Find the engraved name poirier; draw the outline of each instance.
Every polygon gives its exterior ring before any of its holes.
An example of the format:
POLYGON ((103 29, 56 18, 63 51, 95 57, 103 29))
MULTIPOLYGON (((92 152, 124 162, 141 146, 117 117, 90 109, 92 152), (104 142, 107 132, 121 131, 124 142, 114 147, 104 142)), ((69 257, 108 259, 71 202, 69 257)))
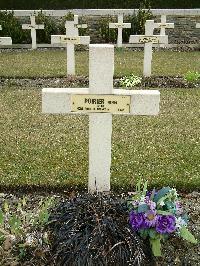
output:
POLYGON ((126 96, 106 95, 77 95, 72 95, 72 112, 97 112, 118 113, 129 113, 130 111, 130 96, 126 96))

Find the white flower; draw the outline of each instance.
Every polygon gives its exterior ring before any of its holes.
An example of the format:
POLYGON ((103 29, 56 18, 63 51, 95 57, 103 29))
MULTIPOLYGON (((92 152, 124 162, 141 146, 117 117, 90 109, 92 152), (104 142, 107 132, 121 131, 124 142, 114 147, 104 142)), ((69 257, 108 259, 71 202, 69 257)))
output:
POLYGON ((144 204, 146 204, 145 200, 145 196, 141 196, 139 203, 139 205, 144 204))
POLYGON ((160 207, 161 206, 164 206, 165 204, 163 200, 159 202, 160 207))
POLYGON ((34 234, 28 234, 26 238, 26 240, 25 244, 29 246, 34 246, 36 243, 37 242, 35 237, 34 234))
POLYGON ((187 224, 181 217, 177 217, 179 218, 176 218, 176 228, 179 229, 183 226, 185 226, 187 224))

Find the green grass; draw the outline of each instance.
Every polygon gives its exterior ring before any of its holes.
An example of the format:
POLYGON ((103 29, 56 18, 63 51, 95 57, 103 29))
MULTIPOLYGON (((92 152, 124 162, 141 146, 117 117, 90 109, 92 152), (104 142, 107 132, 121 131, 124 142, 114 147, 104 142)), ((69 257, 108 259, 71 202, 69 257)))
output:
MULTIPOLYGON (((2 52, 0 56, 1 57, 0 64, 0 77, 22 77, 26 78, 31 77, 55 77, 66 76, 66 50, 41 50, 39 51, 27 51, 21 52, 17 51, 9 52, 2 52)), ((182 76, 189 71, 199 71, 200 67, 200 52, 183 52, 161 51, 157 51, 153 53, 152 70, 153 75, 175 76, 180 75, 182 76)), ((115 49, 115 76, 124 76, 133 73, 136 75, 142 75, 143 63, 143 51, 134 52, 129 50, 119 50, 115 49)), ((79 52, 76 52, 76 71, 77 75, 88 75, 88 51, 79 52)))
MULTIPOLYGON (((88 165, 88 117, 73 115, 45 115, 41 113, 41 91, 33 88, 22 90, 18 88, 7 88, 0 90, 0 186, 35 185, 43 185, 66 188, 87 187, 88 165)), ((200 189, 200 130, 199 126, 200 116, 200 89, 182 89, 170 90, 164 89, 161 92, 161 111, 158 117, 124 116, 113 116, 112 156, 112 189, 123 189, 130 190, 137 178, 142 177, 149 180, 150 184, 158 186, 166 185, 175 186, 182 190, 200 189)))

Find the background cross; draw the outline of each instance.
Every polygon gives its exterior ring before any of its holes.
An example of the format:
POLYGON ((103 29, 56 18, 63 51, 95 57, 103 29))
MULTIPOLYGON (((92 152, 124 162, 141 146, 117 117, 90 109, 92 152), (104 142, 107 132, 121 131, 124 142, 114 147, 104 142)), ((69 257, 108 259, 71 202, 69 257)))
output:
POLYGON ((117 47, 122 47, 122 41, 123 43, 122 36, 122 32, 123 28, 131 28, 131 23, 124 23, 123 20, 123 14, 119 14, 121 15, 118 15, 118 23, 109 23, 109 28, 119 29, 118 30, 117 45, 117 47))
POLYGON ((88 36, 79 36, 78 29, 79 28, 85 28, 88 26, 85 24, 79 25, 78 22, 78 17, 76 14, 74 17, 74 21, 66 21, 65 25, 66 29, 66 35, 51 35, 51 43, 54 44, 65 44, 67 47, 67 74, 70 75, 75 75, 75 54, 74 45, 77 44, 81 44, 88 45, 90 42, 90 37, 88 36))
POLYGON ((35 16, 30 16, 31 24, 24 24, 22 25, 22 29, 26 30, 30 29, 28 30, 31 30, 32 47, 32 49, 36 49, 37 47, 36 32, 36 30, 40 29, 44 29, 44 24, 41 24, 37 25, 35 20, 35 16))
POLYGON ((147 77, 151 76, 151 71, 152 53, 152 45, 153 43, 160 44, 164 44, 168 43, 168 36, 166 35, 154 35, 153 33, 155 26, 156 28, 156 23, 154 23, 154 20, 146 20, 145 27, 145 35, 131 35, 129 41, 129 43, 143 43, 144 45, 144 58, 143 71, 143 75, 147 77))

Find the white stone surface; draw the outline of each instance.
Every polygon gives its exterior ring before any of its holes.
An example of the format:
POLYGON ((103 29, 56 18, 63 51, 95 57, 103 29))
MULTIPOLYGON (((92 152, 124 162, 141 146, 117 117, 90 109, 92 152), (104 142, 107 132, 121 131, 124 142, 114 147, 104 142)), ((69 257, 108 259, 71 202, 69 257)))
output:
POLYGON ((117 45, 117 47, 122 47, 122 32, 123 28, 131 28, 131 23, 124 23, 123 20, 123 14, 119 14, 121 15, 118 15, 118 23, 109 23, 109 28, 113 28, 118 29, 117 45))
POLYGON ((11 37, 0 37, 0 45, 12 45, 12 41, 11 37))
POLYGON ((200 28, 200 23, 197 23, 196 26, 196 28, 200 28))
MULTIPOLYGON (((68 13, 70 12, 81 16, 94 15, 102 16, 105 15, 120 15, 118 14, 130 15, 137 14, 138 10, 139 9, 68 9, 66 10, 43 10, 43 14, 58 17, 64 16, 68 13)), ((152 14, 156 16, 159 15, 169 15, 184 16, 188 16, 193 15, 191 16, 196 16, 200 15, 200 8, 195 8, 197 9, 151 9, 152 14)), ((37 15, 42 12, 41 11, 41 10, 14 10, 14 14, 16 16, 24 16, 37 15)), ((7 11, 12 12, 13 10, 9 10, 7 11)))
MULTIPOLYGON (((96 94, 103 95, 107 94, 120 95, 131 95, 130 110, 130 115, 154 115, 158 114, 159 110, 160 92, 155 90, 137 90, 137 91, 117 89, 113 90, 114 59, 114 46, 107 44, 91 44, 89 47, 89 89, 85 88, 44 88, 42 91, 42 112, 45 113, 63 114, 71 112, 72 108, 71 94, 96 94)), ((89 173, 88 190, 90 193, 101 192, 101 193, 110 191, 110 177, 111 155, 112 118, 112 113, 89 113, 89 173)))
POLYGON ((51 35, 51 43, 52 45, 59 44, 66 44, 67 56, 67 74, 70 75, 75 75, 75 54, 74 45, 77 44, 89 45, 90 41, 90 36, 79 36, 78 29, 82 27, 85 28, 88 26, 86 24, 82 25, 79 25, 78 22, 78 15, 74 15, 74 21, 66 21, 65 25, 66 31, 66 35, 51 35))
MULTIPOLYGON (((12 45, 12 41, 11 37, 0 37, 0 45, 12 45)), ((2 30, 2 26, 0 24, 0 30, 2 30)))
POLYGON ((112 94, 113 88, 114 61, 114 46, 109 44, 90 44, 89 47, 89 92, 92 94, 112 94))
POLYGON ((151 34, 147 35, 131 35, 129 40, 131 44, 132 43, 150 43, 154 44, 165 43, 168 41, 168 36, 166 35, 152 35, 154 34, 150 35, 151 34), (148 39, 149 37, 150 41, 145 41, 145 39, 148 39))
MULTIPOLYGON (((111 147, 112 125, 112 114, 90 114, 89 117, 89 192, 94 193, 95 191, 102 192, 106 192, 110 191, 110 178, 111 156, 111 147)), ((107 44, 90 44, 89 47, 89 94, 112 94, 113 90, 114 61, 114 46, 107 44)))
POLYGON ((27 29, 31 30, 32 47, 32 49, 36 49, 37 47, 36 32, 36 30, 40 29, 44 29, 44 24, 39 24, 37 25, 35 20, 35 16, 30 16, 31 24, 24 24, 22 25, 22 29, 27 30, 27 29))
POLYGON ((75 44, 79 44, 88 45, 90 41, 90 37, 88 36, 79 36, 72 38, 74 37, 70 38, 75 40, 76 41, 71 40, 71 41, 69 40, 68 42, 66 35, 51 35, 51 43, 52 45, 63 44, 70 44, 68 43, 75 44))
MULTIPOLYGON (((61 113, 64 114, 71 113, 72 108, 71 105, 71 94, 89 94, 89 88, 44 88, 42 92, 42 113, 50 113, 57 114, 61 113)), ((158 115, 159 111, 160 93, 156 90, 134 90, 114 89, 111 94, 118 95, 130 95, 131 97, 130 113, 127 113, 127 115, 158 115)))
POLYGON ((157 35, 153 35, 153 33, 155 26, 154 20, 146 20, 145 27, 145 36, 144 35, 138 36, 140 35, 131 35, 129 41, 129 43, 141 43, 141 38, 143 40, 146 35, 148 39, 152 37, 152 40, 147 43, 144 44, 144 58, 143 71, 143 75, 147 77, 151 76, 151 71, 152 53, 152 44, 155 43, 161 43, 159 44, 165 43, 163 44, 168 43, 168 36, 157 35))

